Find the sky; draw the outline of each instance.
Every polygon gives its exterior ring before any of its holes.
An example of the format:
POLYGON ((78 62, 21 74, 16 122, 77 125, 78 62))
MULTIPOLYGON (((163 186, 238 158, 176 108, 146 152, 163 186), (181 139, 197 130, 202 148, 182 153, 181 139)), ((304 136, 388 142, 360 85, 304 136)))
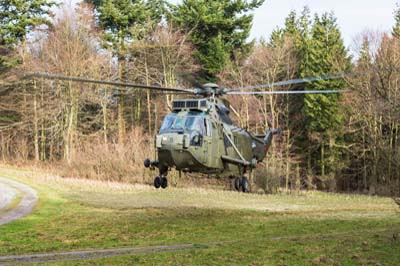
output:
MULTIPOLYGON (((366 30, 381 31, 390 32, 394 23, 393 12, 396 7, 396 3, 400 3, 400 0, 336 0, 332 1, 324 0, 266 0, 262 6, 254 11, 254 16, 253 27, 250 36, 251 39, 255 38, 257 39, 262 37, 267 40, 274 29, 279 26, 283 26, 285 19, 291 10, 295 10, 298 14, 303 10, 304 6, 308 6, 313 14, 333 11, 338 20, 337 21, 342 33, 345 44, 351 50, 355 45, 355 41, 360 33, 366 30)), ((74 3, 79 2, 79 0, 62 0, 66 3, 74 3)), ((169 2, 176 3, 182 2, 180 0, 169 0, 169 2)))
POLYGON ((393 12, 396 8, 396 3, 400 1, 390 0, 337 0, 333 1, 321 0, 266 0, 262 6, 254 12, 254 16, 253 27, 251 33, 251 38, 257 38, 262 37, 268 39, 272 31, 278 26, 282 26, 286 17, 291 10, 295 10, 298 14, 302 11, 304 6, 308 6, 313 14, 333 11, 337 18, 337 22, 342 32, 342 36, 347 47, 351 48, 354 44, 355 40, 360 33, 366 30, 381 31, 390 32, 394 23, 393 12))

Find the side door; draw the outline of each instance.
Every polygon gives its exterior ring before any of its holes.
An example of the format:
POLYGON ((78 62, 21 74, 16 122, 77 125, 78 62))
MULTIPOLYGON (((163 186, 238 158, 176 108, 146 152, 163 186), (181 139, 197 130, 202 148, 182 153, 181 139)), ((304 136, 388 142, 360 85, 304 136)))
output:
POLYGON ((203 143, 204 153, 204 161, 207 166, 207 167, 214 168, 219 168, 220 162, 219 142, 219 138, 218 129, 217 129, 215 124, 212 123, 208 117, 207 116, 204 120, 204 139, 203 143))
POLYGON ((213 137, 212 126, 209 119, 206 117, 204 117, 203 122, 203 148, 202 146, 203 152, 203 163, 208 167, 213 167, 213 159, 209 157, 212 155, 213 149, 213 137))
POLYGON ((209 167, 210 165, 210 160, 209 158, 210 152, 212 145, 212 137, 211 128, 209 128, 209 122, 208 118, 204 117, 203 120, 203 141, 202 145, 203 153, 203 164, 204 164, 209 167))

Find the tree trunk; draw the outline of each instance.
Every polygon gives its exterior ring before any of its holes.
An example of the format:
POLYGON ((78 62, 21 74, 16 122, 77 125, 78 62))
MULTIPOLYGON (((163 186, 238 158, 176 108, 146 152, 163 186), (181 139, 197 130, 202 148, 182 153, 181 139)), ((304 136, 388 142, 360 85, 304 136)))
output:
POLYGON ((33 121, 34 127, 34 153, 35 161, 39 161, 40 160, 39 153, 39 134, 38 117, 37 91, 37 85, 36 80, 33 80, 33 111, 34 117, 33 121))
MULTIPOLYGON (((119 92, 118 96, 117 111, 118 135, 118 143, 123 143, 123 141, 125 136, 125 132, 126 128, 125 129, 124 110, 124 106, 123 97, 119 92)), ((118 65, 118 77, 119 81, 123 82, 123 63, 121 58, 119 58, 118 65)))
POLYGON ((103 138, 104 144, 108 144, 106 143, 108 142, 107 137, 108 124, 107 117, 107 93, 105 89, 104 91, 104 96, 101 102, 102 109, 103 127, 103 138))
MULTIPOLYGON (((45 120, 42 112, 41 119, 41 140, 40 138, 41 146, 41 153, 40 158, 42 161, 46 161, 46 123, 45 125, 46 120, 45 120)), ((43 80, 41 83, 41 108, 43 111, 44 101, 44 95, 45 97, 44 89, 43 80)))
MULTIPOLYGON (((146 93, 147 104, 148 122, 148 131, 151 133, 149 134, 153 134, 152 129, 152 120, 151 107, 151 103, 150 90, 147 90, 146 93)), ((149 73, 147 61, 147 53, 146 51, 145 58, 145 69, 146 81, 146 85, 148 86, 150 85, 149 78, 149 73)))
POLYGON ((121 94, 119 94, 118 97, 118 108, 117 112, 118 119, 117 117, 118 125, 118 141, 119 143, 123 143, 124 138, 125 134, 125 126, 124 113, 124 109, 123 98, 121 94))
POLYGON ((367 173, 366 153, 366 144, 365 133, 365 129, 363 126, 362 133, 363 153, 363 185, 363 189, 366 190, 368 188, 367 173))
POLYGON ((322 136, 321 148, 320 151, 321 155, 320 153, 321 167, 321 176, 324 177, 325 175, 325 142, 322 136))
POLYGON ((77 93, 75 89, 72 85, 71 82, 68 82, 68 86, 70 94, 70 106, 67 118, 67 127, 65 139, 65 144, 64 159, 66 159, 68 163, 72 163, 71 162, 74 152, 74 147, 76 139, 77 118, 78 114, 78 106, 79 102, 77 93))
POLYGON ((288 128, 287 132, 286 145, 286 173, 285 183, 286 191, 288 188, 289 181, 290 175, 290 131, 288 128))

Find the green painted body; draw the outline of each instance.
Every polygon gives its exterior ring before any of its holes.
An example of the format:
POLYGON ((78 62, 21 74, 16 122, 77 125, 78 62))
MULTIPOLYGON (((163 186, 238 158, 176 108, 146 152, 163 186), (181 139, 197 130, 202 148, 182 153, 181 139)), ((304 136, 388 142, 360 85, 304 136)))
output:
POLYGON ((165 118, 163 125, 155 139, 155 146, 158 156, 157 161, 157 165, 161 172, 171 168, 186 172, 197 172, 211 175, 226 176, 241 176, 246 170, 250 170, 255 167, 257 163, 262 161, 265 157, 272 140, 272 133, 268 137, 260 136, 256 137, 245 130, 232 124, 229 117, 229 108, 225 106, 228 104, 218 98, 207 98, 203 99, 199 99, 177 100, 173 102, 173 112, 165 118))

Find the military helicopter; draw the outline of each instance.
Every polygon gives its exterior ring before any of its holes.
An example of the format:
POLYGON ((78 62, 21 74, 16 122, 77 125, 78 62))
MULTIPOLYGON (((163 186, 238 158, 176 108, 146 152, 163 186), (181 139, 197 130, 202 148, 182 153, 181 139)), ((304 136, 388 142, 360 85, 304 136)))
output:
POLYGON ((154 141, 156 152, 156 158, 144 160, 144 166, 153 170, 158 169, 158 174, 154 179, 154 188, 166 188, 168 185, 167 174, 173 167, 180 172, 200 173, 210 175, 231 177, 234 181, 234 186, 237 191, 250 192, 250 185, 246 173, 252 171, 259 163, 263 161, 271 144, 274 135, 282 133, 280 129, 268 129, 264 135, 254 135, 244 129, 234 125, 230 117, 230 103, 221 96, 232 94, 256 95, 263 94, 319 94, 348 92, 343 90, 314 90, 310 91, 300 90, 285 90, 281 91, 261 90, 268 88, 305 83, 321 80, 340 79, 348 75, 344 73, 314 77, 308 77, 272 83, 233 89, 224 88, 212 83, 208 83, 197 89, 183 89, 162 87, 111 81, 106 81, 46 73, 28 73, 24 72, 23 77, 63 80, 78 82, 100 84, 124 88, 121 90, 130 90, 127 88, 136 88, 160 91, 173 94, 184 94, 197 96, 186 99, 177 99, 172 102, 172 110, 164 119, 154 141))

